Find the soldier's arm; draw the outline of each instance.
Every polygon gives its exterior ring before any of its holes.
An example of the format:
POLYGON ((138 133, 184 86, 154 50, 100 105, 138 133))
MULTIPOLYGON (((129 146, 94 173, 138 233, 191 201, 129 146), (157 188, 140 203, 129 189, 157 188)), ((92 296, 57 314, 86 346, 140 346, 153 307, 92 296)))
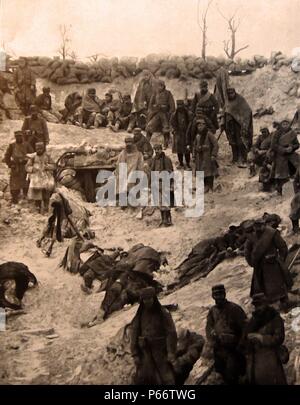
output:
POLYGON ((215 340, 214 331, 214 323, 213 312, 212 314, 213 309, 211 308, 208 313, 207 317, 206 328, 206 336, 208 340, 208 341, 212 342, 215 340))
POLYGON ((212 147, 212 157, 216 158, 217 157, 219 148, 218 143, 215 137, 212 133, 209 133, 210 143, 211 141, 212 147))
POLYGON ((288 253, 288 249, 287 245, 285 241, 281 236, 279 232, 280 231, 276 231, 274 237, 274 239, 275 245, 278 250, 280 256, 284 261, 286 258, 288 253))
POLYGON ((235 320, 236 330, 239 336, 240 339, 241 337, 246 324, 247 317, 244 311, 241 307, 237 306, 236 305, 235 312, 235 320))
POLYGON ((25 119, 22 126, 22 131, 25 131, 31 129, 29 127, 29 123, 27 119, 25 117, 25 119))
POLYGON ((5 153, 3 161, 5 162, 8 167, 11 167, 12 162, 11 160, 13 149, 12 145, 10 144, 7 149, 5 153))
POLYGON ((192 102, 191 109, 194 114, 195 114, 196 109, 198 100, 197 95, 196 93, 192 102))
POLYGON ((211 99, 214 109, 215 113, 218 114, 219 112, 219 104, 215 96, 213 95, 212 94, 211 99))
POLYGON ((138 357, 140 353, 139 346, 138 347, 139 328, 139 320, 136 315, 131 323, 130 332, 130 341, 131 353, 133 357, 138 357))
POLYGON ((273 347, 280 346, 284 341, 285 336, 284 323, 281 317, 279 315, 275 318, 274 318, 272 322, 274 326, 274 333, 269 335, 263 335, 262 338, 262 346, 271 347, 273 347))
POLYGON ((299 149, 300 144, 299 143, 297 136, 296 135, 292 143, 292 145, 293 151, 297 151, 295 150, 299 149))
POLYGON ((175 103, 174 98, 171 92, 169 90, 169 113, 172 114, 175 112, 175 103))
POLYGON ((252 256, 253 242, 248 239, 245 244, 244 250, 244 254, 247 262, 251 267, 253 265, 252 260, 252 256))
POLYGON ((45 137, 46 143, 49 143, 49 133, 47 124, 46 120, 43 119, 42 121, 43 123, 42 122, 43 128, 43 133, 45 137))
POLYGON ((173 357, 175 358, 177 347, 177 334, 175 325, 171 315, 167 310, 163 309, 164 313, 165 325, 166 334, 167 338, 167 349, 168 357, 173 357))

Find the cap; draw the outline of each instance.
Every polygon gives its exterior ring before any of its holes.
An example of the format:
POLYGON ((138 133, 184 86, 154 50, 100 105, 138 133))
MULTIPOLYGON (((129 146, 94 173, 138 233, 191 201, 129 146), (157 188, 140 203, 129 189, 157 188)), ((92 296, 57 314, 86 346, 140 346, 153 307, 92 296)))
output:
POLYGON ((19 131, 14 131, 14 135, 17 136, 23 136, 23 131, 17 130, 19 131))
POLYGON ((33 113, 38 112, 38 107, 35 105, 31 105, 30 108, 30 113, 33 113))
POLYGON ((184 100, 180 99, 176 101, 177 105, 184 105, 184 100))
POLYGON ((96 94, 96 89, 94 88, 89 88, 87 91, 88 94, 96 94))
POLYGON ((125 143, 133 143, 134 142, 133 137, 128 136, 126 137, 125 138, 125 143))
POLYGON ((140 298, 143 299, 151 298, 156 297, 156 292, 154 288, 152 287, 147 287, 143 289, 140 292, 140 298))
POLYGON ((208 86, 208 82, 205 80, 201 80, 200 83, 200 87, 207 87, 208 86))
POLYGON ((133 129, 133 134, 138 134, 142 133, 142 129, 138 127, 137 127, 133 129))
POLYGON ((225 286, 223 284, 219 284, 217 285, 216 285, 212 287, 212 291, 213 293, 218 292, 225 292, 225 286))
POLYGON ((158 149, 162 149, 162 147, 163 149, 162 144, 154 144, 153 148, 154 150, 158 149))

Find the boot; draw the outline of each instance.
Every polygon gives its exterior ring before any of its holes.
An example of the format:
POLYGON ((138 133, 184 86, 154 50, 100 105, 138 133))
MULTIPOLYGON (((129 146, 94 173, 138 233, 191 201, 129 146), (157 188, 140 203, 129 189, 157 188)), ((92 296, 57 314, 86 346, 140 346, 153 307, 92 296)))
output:
POLYGON ((292 224, 293 233, 296 234, 300 233, 299 220, 291 220, 292 224))
POLYGON ((167 149, 169 145, 170 139, 170 135, 169 133, 165 133, 163 134, 164 138, 164 149, 167 149))
POLYGON ((166 226, 171 226, 173 225, 172 220, 171 214, 171 210, 167 211, 166 212, 166 226))
POLYGON ((166 213, 168 212, 164 211, 161 210, 160 212, 161 214, 161 221, 159 225, 159 227, 163 227, 167 226, 167 222, 166 213))
POLYGON ((255 176, 256 174, 256 169, 255 164, 250 164, 249 171, 249 178, 251 178, 255 176))
POLYGON ((120 128, 120 122, 116 122, 115 126, 111 126, 113 127, 111 128, 114 132, 118 132, 120 128))

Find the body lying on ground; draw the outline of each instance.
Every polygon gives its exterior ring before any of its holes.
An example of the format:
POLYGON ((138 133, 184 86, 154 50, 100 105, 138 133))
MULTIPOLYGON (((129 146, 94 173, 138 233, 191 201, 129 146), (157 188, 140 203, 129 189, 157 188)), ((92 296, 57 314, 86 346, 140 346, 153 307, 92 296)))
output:
POLYGON ((27 291, 29 284, 37 285, 37 280, 34 274, 30 272, 28 268, 25 264, 17 262, 6 262, 0 265, 0 307, 9 308, 15 310, 21 309, 22 300, 26 291, 27 291), (6 281, 14 281, 15 285, 14 298, 15 303, 8 301, 5 295, 6 289, 6 281))

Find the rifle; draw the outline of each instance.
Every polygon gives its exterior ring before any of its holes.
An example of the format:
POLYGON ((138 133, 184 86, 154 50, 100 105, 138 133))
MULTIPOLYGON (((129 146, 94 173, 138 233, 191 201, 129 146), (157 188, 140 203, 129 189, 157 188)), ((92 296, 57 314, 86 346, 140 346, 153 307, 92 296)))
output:
POLYGON ((299 248, 296 253, 293 259, 288 267, 288 272, 292 267, 297 258, 300 251, 300 248, 299 248))

